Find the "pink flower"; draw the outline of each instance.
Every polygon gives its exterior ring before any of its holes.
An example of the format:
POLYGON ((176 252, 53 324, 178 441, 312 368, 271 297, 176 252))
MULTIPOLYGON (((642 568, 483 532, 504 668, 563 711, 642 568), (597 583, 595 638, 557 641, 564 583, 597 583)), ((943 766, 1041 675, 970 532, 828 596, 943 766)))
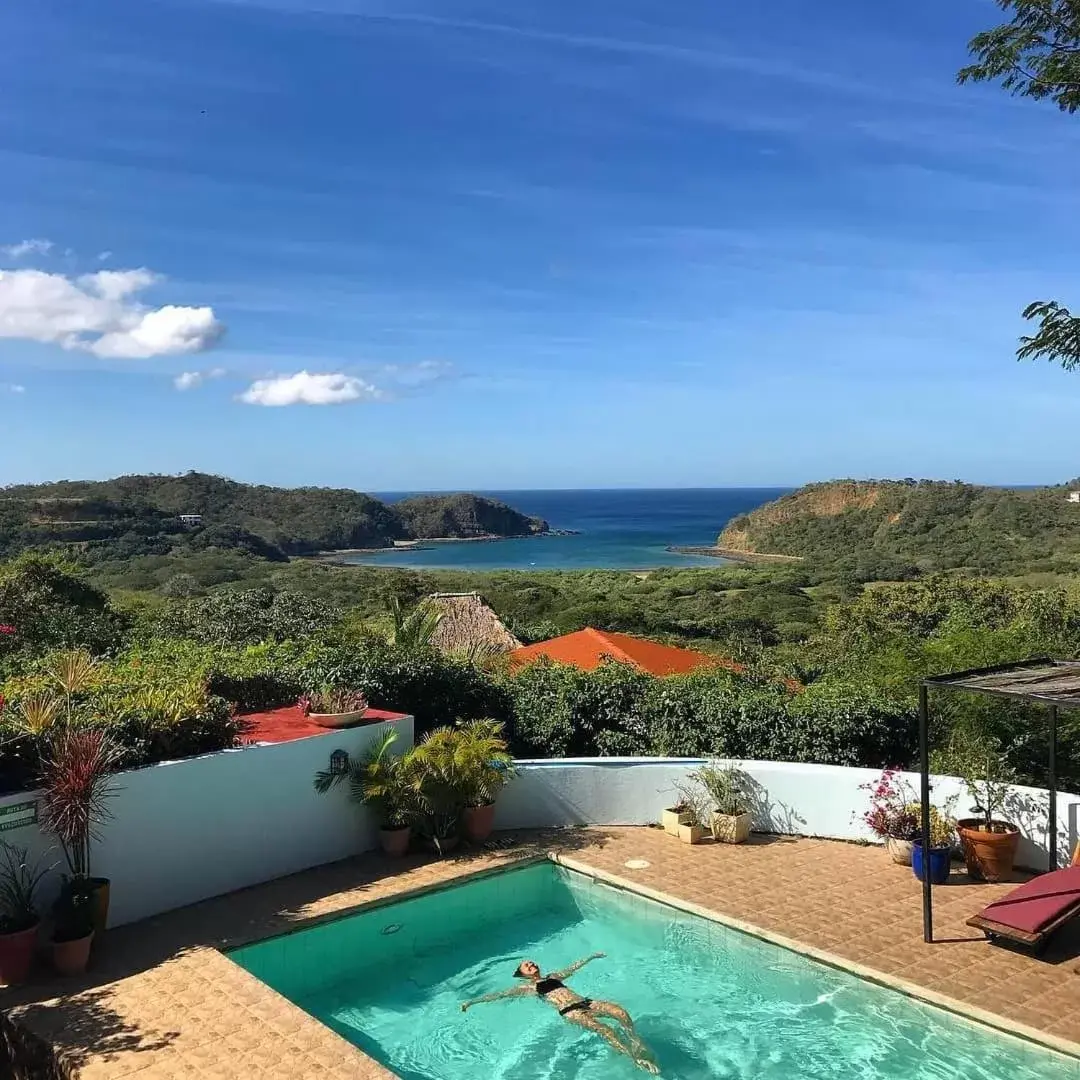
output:
POLYGON ((0 635, 14 635, 17 629, 12 625, 0 624, 0 635))

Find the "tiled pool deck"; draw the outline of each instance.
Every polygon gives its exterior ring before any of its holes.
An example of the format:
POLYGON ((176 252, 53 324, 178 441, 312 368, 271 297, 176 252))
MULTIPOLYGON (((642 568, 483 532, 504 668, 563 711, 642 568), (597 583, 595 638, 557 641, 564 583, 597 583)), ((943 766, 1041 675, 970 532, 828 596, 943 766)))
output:
MULTIPOLYGON (((940 1003, 945 998, 1014 1032, 1030 1033, 1080 1054, 1080 974, 1076 973, 1080 933, 1067 928, 1042 959, 992 946, 963 922, 1009 886, 975 885, 957 870, 952 884, 935 889, 936 944, 922 942, 919 886, 908 869, 891 864, 881 849, 820 840, 758 837, 740 848, 709 844, 691 848, 653 828, 598 828, 499 838, 493 849, 439 861, 413 858, 393 863, 373 854, 299 874, 110 932, 86 978, 0 991, 10 1019, 50 1048, 58 1064, 52 1075, 103 1078, 135 1076, 139 1080, 275 1077, 366 1080, 391 1074, 239 968, 218 951, 336 915, 365 904, 424 889, 554 850, 575 867, 618 879, 782 941, 897 982, 940 1003), (647 869, 627 869, 628 860, 647 860, 647 869)), ((39 1067, 23 1076, 47 1076, 39 1067)))

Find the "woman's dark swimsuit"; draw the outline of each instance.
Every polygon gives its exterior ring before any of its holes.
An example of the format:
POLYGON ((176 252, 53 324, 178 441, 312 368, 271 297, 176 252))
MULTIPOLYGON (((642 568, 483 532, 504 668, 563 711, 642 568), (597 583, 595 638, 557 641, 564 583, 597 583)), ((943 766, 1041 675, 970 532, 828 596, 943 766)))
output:
MULTIPOLYGON (((536 984, 536 991, 539 997, 545 997, 555 990, 565 988, 565 984, 557 978, 548 977, 540 980, 536 984)), ((565 1015, 573 1011, 589 1008, 592 1004, 591 999, 584 999, 571 1003, 559 1009, 559 1015, 565 1015)))

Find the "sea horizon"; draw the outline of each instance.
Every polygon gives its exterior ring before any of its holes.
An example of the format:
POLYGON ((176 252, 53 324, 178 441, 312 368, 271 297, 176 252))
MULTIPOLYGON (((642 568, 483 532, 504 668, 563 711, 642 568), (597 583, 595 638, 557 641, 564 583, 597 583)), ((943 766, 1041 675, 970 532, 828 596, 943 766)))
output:
MULTIPOLYGON (((711 488, 608 488, 488 490, 474 492, 506 503, 522 513, 544 519, 553 530, 567 530, 573 535, 548 535, 477 542, 446 543, 346 556, 342 561, 354 564, 430 569, 489 570, 569 570, 608 569, 647 570, 663 568, 718 567, 729 562, 719 557, 668 550, 674 547, 711 547, 726 524, 733 518, 795 489, 784 487, 711 488)), ((430 492, 384 492, 375 495, 387 501, 430 492)))

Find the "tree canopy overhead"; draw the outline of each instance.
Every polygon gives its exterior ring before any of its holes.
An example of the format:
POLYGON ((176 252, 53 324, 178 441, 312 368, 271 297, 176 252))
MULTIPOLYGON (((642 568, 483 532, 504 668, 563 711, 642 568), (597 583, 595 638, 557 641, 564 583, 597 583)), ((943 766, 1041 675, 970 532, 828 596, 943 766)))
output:
MULTIPOLYGON (((1071 114, 1080 109, 1080 0, 996 0, 997 5, 1012 16, 1010 21, 976 35, 967 46, 975 62, 959 70, 959 83, 994 81, 1015 95, 1054 102, 1062 111, 1071 114)), ((1046 359, 1070 370, 1080 368, 1080 318, 1056 301, 1035 301, 1024 310, 1023 317, 1037 323, 1036 333, 1020 337, 1019 359, 1046 359)))

